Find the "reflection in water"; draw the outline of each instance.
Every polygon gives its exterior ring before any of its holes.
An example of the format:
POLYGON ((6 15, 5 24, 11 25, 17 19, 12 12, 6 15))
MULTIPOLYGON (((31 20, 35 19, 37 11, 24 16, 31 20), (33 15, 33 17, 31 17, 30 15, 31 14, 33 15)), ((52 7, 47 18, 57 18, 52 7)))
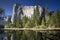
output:
POLYGON ((44 31, 46 32, 35 31, 29 30, 31 31, 13 31, 12 33, 6 32, 0 34, 0 40, 59 40, 60 38, 60 31, 44 31))

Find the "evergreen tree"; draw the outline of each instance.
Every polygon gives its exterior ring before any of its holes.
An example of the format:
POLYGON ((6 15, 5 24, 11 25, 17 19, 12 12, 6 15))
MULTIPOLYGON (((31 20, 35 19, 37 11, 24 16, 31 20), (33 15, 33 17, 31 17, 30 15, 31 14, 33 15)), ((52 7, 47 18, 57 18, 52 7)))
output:
POLYGON ((16 26, 16 27, 20 28, 21 26, 23 28, 22 20, 20 16, 18 19, 17 17, 16 26))
POLYGON ((28 27, 27 24, 28 26, 28 21, 29 21, 28 17, 24 16, 22 19, 22 23, 24 27, 28 27))
POLYGON ((46 5, 45 10, 45 18, 47 28, 48 26, 49 21, 48 23, 49 19, 50 14, 49 16, 50 11, 46 5))
MULTIPOLYGON (((3 15, 4 17, 4 9, 2 8, 0 8, 0 24, 0 28, 4 28, 4 23, 1 22, 2 21, 5 19, 1 16, 3 15)), ((0 33, 4 33, 4 30, 1 30, 0 33)))
POLYGON ((0 13, 1 15, 4 11, 4 9, 0 8, 0 13))
POLYGON ((34 8, 34 13, 32 17, 32 20, 36 26, 40 24, 40 17, 39 6, 37 5, 35 10, 34 8))
POLYGON ((59 19, 60 15, 60 11, 58 11, 54 13, 51 17, 50 24, 55 26, 58 27, 60 26, 60 17, 59 19))

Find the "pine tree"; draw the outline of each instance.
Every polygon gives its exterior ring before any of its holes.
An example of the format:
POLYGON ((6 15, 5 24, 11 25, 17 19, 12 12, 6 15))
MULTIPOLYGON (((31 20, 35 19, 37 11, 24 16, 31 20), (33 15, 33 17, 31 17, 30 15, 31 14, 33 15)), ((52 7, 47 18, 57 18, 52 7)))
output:
POLYGON ((0 8, 0 13, 1 15, 4 11, 4 9, 0 8))
POLYGON ((32 20, 36 26, 40 24, 40 15, 39 10, 39 6, 37 5, 35 10, 34 8, 34 13, 32 17, 32 20))
POLYGON ((49 19, 50 14, 49 16, 50 11, 46 5, 45 10, 45 18, 47 28, 48 26, 49 21, 48 23, 49 19))
POLYGON ((17 17, 16 26, 16 27, 20 28, 21 26, 23 28, 22 20, 20 16, 18 19, 17 17))
MULTIPOLYGON (((4 22, 3 25, 1 21, 4 19, 1 15, 5 16, 4 15, 4 9, 2 8, 0 8, 0 28, 4 28, 4 22)), ((4 31, 5 30, 1 30, 0 33, 3 33, 4 31)))

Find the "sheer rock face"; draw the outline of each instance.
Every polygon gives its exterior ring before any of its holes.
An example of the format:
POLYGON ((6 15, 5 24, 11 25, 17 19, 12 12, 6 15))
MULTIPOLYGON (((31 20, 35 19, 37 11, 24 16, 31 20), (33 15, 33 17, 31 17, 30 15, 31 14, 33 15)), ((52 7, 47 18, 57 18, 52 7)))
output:
POLYGON ((27 17, 31 17, 32 13, 33 15, 34 10, 34 6, 24 6, 23 9, 24 17, 26 14, 27 17))
MULTIPOLYGON (((25 6, 18 4, 14 4, 13 9, 12 17, 11 20, 13 24, 13 21, 19 17, 21 17, 25 16, 30 17, 33 15, 34 11, 35 8, 36 10, 36 6, 25 6)), ((42 13, 43 11, 43 9, 40 5, 39 7, 40 17, 42 13)))

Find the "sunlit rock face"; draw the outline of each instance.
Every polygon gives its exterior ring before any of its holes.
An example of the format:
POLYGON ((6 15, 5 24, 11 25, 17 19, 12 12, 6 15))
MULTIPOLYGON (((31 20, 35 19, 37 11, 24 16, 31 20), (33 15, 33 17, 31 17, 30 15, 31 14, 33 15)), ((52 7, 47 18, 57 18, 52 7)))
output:
MULTIPOLYGON (((12 19, 11 17, 12 24, 14 20, 18 18, 18 17, 27 16, 28 18, 32 16, 34 12, 34 9, 36 9, 36 6, 25 6, 18 4, 14 4, 13 8, 12 19)), ((43 8, 41 6, 37 6, 39 7, 40 17, 43 11, 43 8)))
POLYGON ((31 17, 32 13, 33 15, 34 10, 34 6, 24 6, 23 9, 24 16, 31 17))
MULTIPOLYGON (((35 8, 36 10, 36 6, 24 6, 23 9, 23 14, 27 16, 27 17, 31 17, 33 15, 34 11, 35 8)), ((40 5, 39 7, 40 17, 41 15, 41 14, 43 11, 42 7, 40 5)))

